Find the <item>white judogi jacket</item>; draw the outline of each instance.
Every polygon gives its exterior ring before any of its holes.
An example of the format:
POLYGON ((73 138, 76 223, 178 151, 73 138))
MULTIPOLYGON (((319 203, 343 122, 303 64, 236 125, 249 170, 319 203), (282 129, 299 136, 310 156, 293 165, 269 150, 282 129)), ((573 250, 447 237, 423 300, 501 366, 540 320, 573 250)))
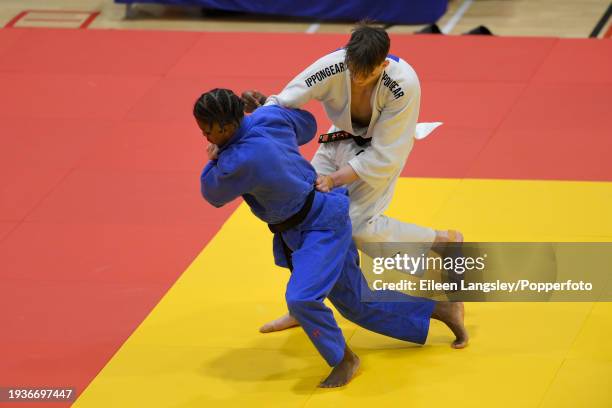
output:
POLYGON ((441 123, 417 124, 420 102, 420 87, 418 77, 410 65, 402 59, 390 55, 387 59, 389 63, 375 87, 371 100, 372 114, 369 126, 357 129, 351 121, 351 92, 350 73, 344 63, 345 49, 340 49, 322 57, 295 77, 279 94, 270 96, 265 105, 276 104, 297 109, 312 99, 320 100, 333 124, 331 131, 340 129, 372 140, 370 146, 359 147, 354 141, 348 140, 321 144, 311 163, 319 174, 329 174, 348 164, 354 169, 360 179, 348 185, 351 200, 350 211, 355 241, 361 250, 364 242, 432 242, 435 237, 434 230, 392 219, 383 215, 390 203, 395 185, 416 138, 421 140, 441 123))
MULTIPOLYGON (((344 63, 345 49, 340 49, 321 58, 298 75, 277 95, 272 95, 267 99, 266 104, 278 104, 289 107, 299 108, 312 99, 321 101, 328 116, 336 127, 349 133, 371 139, 371 146, 348 162, 361 179, 374 188, 390 182, 390 177, 403 167, 406 159, 413 145, 420 105, 420 87, 418 78, 411 66, 402 59, 392 56, 387 57, 389 63, 378 82, 372 95, 372 116, 368 128, 355 128, 351 120, 351 106, 350 73, 344 63)), ((428 133, 432 130, 430 125, 424 133, 428 133)))

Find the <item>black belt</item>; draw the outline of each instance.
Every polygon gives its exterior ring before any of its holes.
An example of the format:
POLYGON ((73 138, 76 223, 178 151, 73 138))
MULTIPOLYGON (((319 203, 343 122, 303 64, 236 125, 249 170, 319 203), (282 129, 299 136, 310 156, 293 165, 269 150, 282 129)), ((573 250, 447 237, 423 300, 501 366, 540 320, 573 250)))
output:
POLYGON ((313 201, 315 196, 315 190, 313 189, 308 195, 304 204, 300 210, 292 216, 286 220, 280 223, 274 224, 268 224, 269 229, 274 233, 280 233, 288 230, 302 223, 308 214, 312 206, 313 201))
MULTIPOLYGON (((315 190, 313 189, 308 195, 304 204, 300 210, 288 219, 280 223, 274 224, 267 224, 272 233, 281 233, 290 229, 302 223, 310 211, 315 195, 315 190)), ((292 256, 292 251, 286 243, 281 234, 280 236, 281 244, 289 268, 291 272, 293 271, 292 256)))
POLYGON ((318 143, 322 144, 323 143, 328 143, 340 141, 342 140, 353 139, 358 146, 364 146, 370 144, 372 138, 364 138, 360 136, 353 135, 345 131, 339 131, 320 135, 319 138, 318 143))

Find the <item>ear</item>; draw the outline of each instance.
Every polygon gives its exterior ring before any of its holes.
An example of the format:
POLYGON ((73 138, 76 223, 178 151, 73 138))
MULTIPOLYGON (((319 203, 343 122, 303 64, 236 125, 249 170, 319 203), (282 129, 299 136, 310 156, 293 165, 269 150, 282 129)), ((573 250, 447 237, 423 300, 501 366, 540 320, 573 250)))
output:
POLYGON ((385 59, 382 65, 383 65, 383 69, 387 67, 389 65, 389 61, 385 59))
POLYGON ((232 123, 227 123, 229 124, 225 124, 221 129, 222 134, 233 134, 233 133, 235 130, 236 126, 232 123))

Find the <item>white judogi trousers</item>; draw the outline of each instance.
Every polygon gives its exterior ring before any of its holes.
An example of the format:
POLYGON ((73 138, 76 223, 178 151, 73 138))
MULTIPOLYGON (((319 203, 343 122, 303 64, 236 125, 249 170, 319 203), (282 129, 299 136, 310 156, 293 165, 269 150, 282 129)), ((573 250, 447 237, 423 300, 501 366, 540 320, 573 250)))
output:
MULTIPOLYGON (((395 173, 391 175, 387 184, 374 188, 359 179, 346 186, 349 190, 350 202, 349 212, 353 227, 353 237, 358 249, 363 250, 363 244, 378 242, 415 242, 432 243, 435 239, 435 231, 429 228, 391 218, 383 214, 388 208, 394 193, 395 186, 403 168, 403 164, 395 173)), ((311 162, 318 174, 324 175, 331 174, 347 164, 349 161, 368 147, 358 146, 352 139, 335 142, 321 144, 311 162)), ((422 124, 426 127, 417 130, 417 138, 422 139, 438 125, 422 124)), ((333 125, 328 132, 334 132, 340 130, 333 125)), ((414 137, 410 143, 414 144, 414 137)))

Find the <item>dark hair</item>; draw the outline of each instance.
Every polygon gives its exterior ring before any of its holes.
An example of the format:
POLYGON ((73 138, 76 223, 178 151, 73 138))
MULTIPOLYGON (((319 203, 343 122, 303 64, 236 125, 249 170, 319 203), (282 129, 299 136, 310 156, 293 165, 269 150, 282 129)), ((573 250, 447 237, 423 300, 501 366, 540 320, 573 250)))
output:
POLYGON ((386 31, 383 28, 370 26, 367 22, 360 22, 353 30, 349 41, 345 47, 346 50, 345 63, 352 73, 361 74, 369 74, 384 61, 389 52, 390 46, 390 39, 386 31))
POLYGON ((234 124, 238 127, 244 115, 244 104, 241 98, 235 94, 232 90, 219 88, 215 88, 201 95, 195 103, 193 111, 194 116, 201 122, 210 124, 217 123, 222 127, 228 124, 234 124))

